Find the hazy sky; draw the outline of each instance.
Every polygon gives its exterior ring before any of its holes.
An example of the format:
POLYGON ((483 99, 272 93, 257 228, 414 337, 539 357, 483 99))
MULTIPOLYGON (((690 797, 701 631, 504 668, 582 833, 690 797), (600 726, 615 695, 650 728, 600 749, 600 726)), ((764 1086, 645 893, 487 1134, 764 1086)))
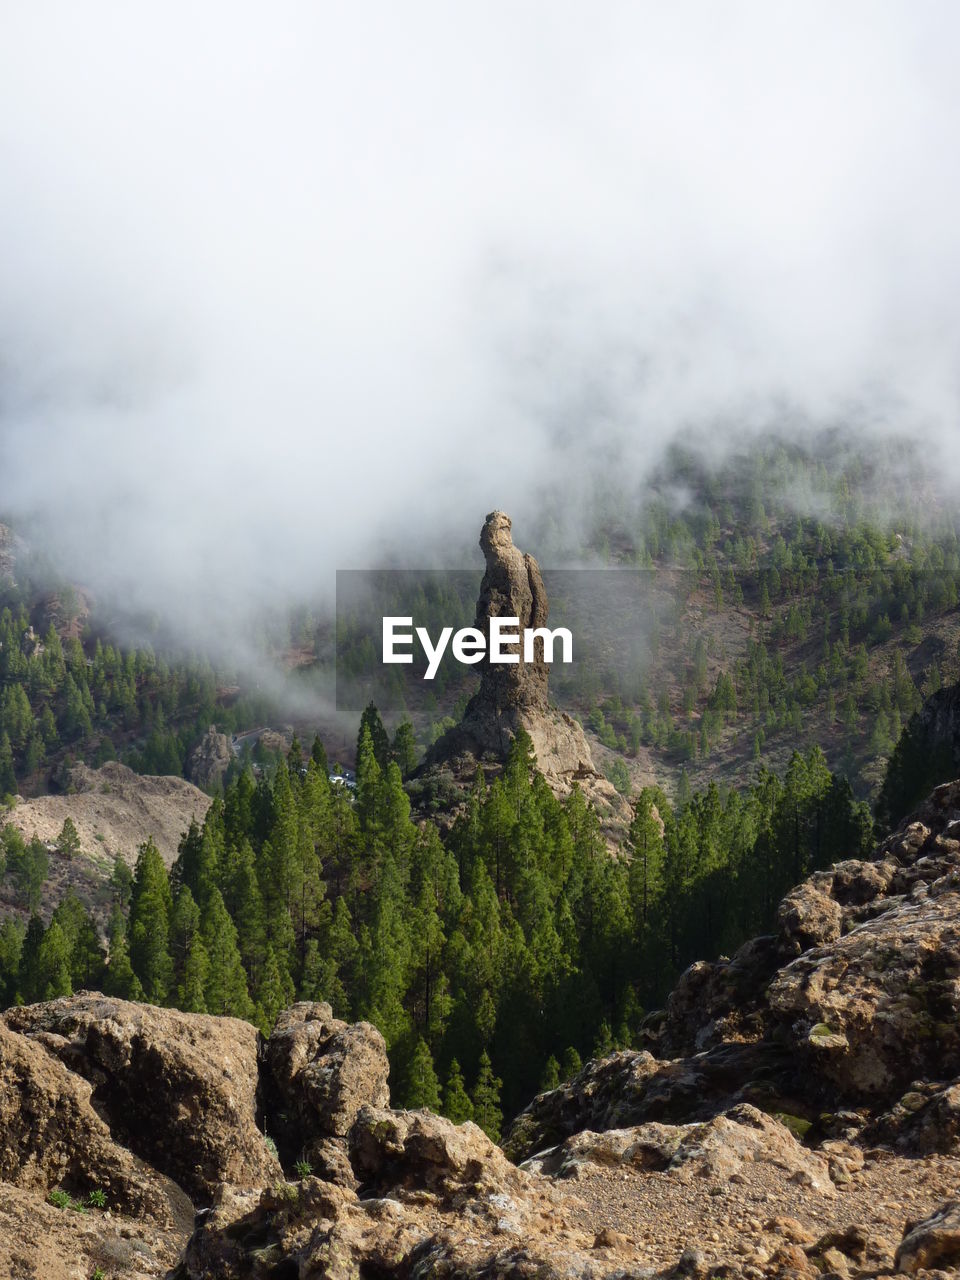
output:
POLYGON ((375 562, 380 547, 463 528, 471 543, 491 506, 513 510, 519 530, 543 475, 581 477, 590 465, 640 470, 678 429, 719 424, 726 440, 792 406, 815 423, 846 417, 955 442, 958 408, 960 9, 953 0, 654 3, 322 3, 68 3, 0 1, 0 512, 41 517, 51 543, 92 585, 124 584, 148 604, 203 609, 235 593, 256 597, 329 581, 331 569, 375 562))

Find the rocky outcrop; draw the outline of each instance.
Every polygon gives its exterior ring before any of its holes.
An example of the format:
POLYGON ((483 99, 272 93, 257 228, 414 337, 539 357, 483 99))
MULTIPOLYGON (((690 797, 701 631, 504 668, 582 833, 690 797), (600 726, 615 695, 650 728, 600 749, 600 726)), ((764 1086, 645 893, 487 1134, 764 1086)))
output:
POLYGON ((69 817, 78 831, 82 852, 100 857, 119 855, 133 865, 140 844, 152 837, 168 867, 176 859, 181 836, 193 820, 202 823, 212 798, 181 777, 141 775, 115 760, 95 770, 79 762, 64 770, 59 780, 63 793, 20 799, 3 820, 21 831, 26 839, 36 836, 47 844, 56 842, 65 819, 69 817))
POLYGON ((44 1059, 58 1064, 65 1077, 81 1084, 115 1141, 179 1185, 196 1204, 206 1204, 223 1182, 243 1187, 259 1186, 281 1173, 258 1125, 258 1033, 253 1026, 240 1020, 185 1013, 83 993, 58 1001, 8 1010, 2 1020, 15 1041, 43 1051, 44 1059))
MULTIPOLYGON (((479 665, 480 689, 468 704, 461 722, 444 734, 428 753, 419 773, 426 775, 448 765, 461 780, 473 777, 478 762, 499 763, 505 760, 511 741, 522 728, 531 738, 539 769, 555 792, 564 796, 577 784, 595 805, 609 828, 624 828, 629 818, 628 805, 596 768, 586 736, 579 722, 549 704, 549 668, 543 659, 543 645, 537 641, 532 662, 525 661, 521 650, 517 664, 492 664, 486 656, 479 665)), ((491 617, 517 617, 520 629, 543 627, 548 621, 549 605, 537 559, 513 546, 511 517, 496 510, 487 516, 479 538, 486 564, 477 603, 475 626, 487 636, 491 617)))
POLYGON ((225 734, 217 732, 216 726, 211 725, 198 743, 189 754, 187 765, 187 775, 192 783, 205 790, 211 790, 220 784, 234 759, 234 755, 229 737, 225 734))
MULTIPOLYGON (((183 1280, 266 1280, 282 1275, 341 1277, 477 1276, 534 1275, 543 1278, 588 1274, 596 1265, 595 1232, 565 1223, 562 1197, 552 1184, 515 1168, 474 1124, 455 1125, 428 1112, 399 1112, 368 1106, 361 1109, 349 1137, 358 1189, 311 1177, 267 1188, 260 1196, 230 1196, 198 1227, 187 1248, 181 1273, 183 1280)), ((625 1237, 605 1247, 607 1271, 637 1261, 638 1249, 625 1237)))
POLYGON ((368 1023, 347 1024, 334 1018, 329 1003, 299 1003, 281 1014, 262 1055, 265 1067, 264 1088, 272 1120, 271 1131, 283 1158, 290 1166, 298 1159, 308 1159, 314 1167, 346 1171, 346 1150, 339 1150, 335 1141, 347 1138, 362 1106, 386 1107, 389 1102, 388 1079, 389 1065, 383 1036, 368 1023))
POLYGON ((828 1159, 805 1149, 784 1123, 747 1104, 742 1104, 701 1124, 672 1125, 654 1122, 625 1129, 611 1129, 600 1133, 584 1130, 559 1145, 528 1160, 522 1168, 576 1180, 596 1168, 630 1168, 675 1172, 681 1181, 689 1183, 694 1178, 726 1179, 741 1172, 745 1164, 768 1163, 787 1173, 791 1179, 832 1198, 838 1193, 831 1179, 828 1159))
MULTIPOLYGON (((521 728, 531 735, 541 771, 556 780, 597 775, 583 730, 576 721, 550 707, 548 697, 548 667, 543 658, 543 646, 538 641, 531 663, 524 659, 521 645, 517 664, 492 664, 486 655, 479 665, 480 689, 470 702, 460 723, 439 741, 428 756, 427 765, 464 755, 502 761, 516 732, 521 728)), ((546 626, 550 609, 537 560, 513 546, 510 517, 499 511, 488 514, 479 538, 486 564, 477 603, 475 627, 488 636, 491 618, 516 616, 521 630, 546 626)))
POLYGON ((0 1022, 0 1163, 0 1181, 45 1195, 57 1187, 82 1200, 95 1190, 102 1191, 110 1207, 127 1215, 144 1217, 167 1230, 192 1216, 190 1201, 174 1184, 138 1160, 115 1139, 108 1125, 95 1110, 90 1082, 68 1069, 42 1042, 14 1033, 0 1022))

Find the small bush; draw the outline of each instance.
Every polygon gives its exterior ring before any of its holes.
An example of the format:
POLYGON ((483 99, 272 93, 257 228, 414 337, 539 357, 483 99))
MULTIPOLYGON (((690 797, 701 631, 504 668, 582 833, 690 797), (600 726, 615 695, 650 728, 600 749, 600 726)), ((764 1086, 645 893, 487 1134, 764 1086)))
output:
POLYGON ((268 1151, 277 1158, 278 1152, 276 1144, 273 1138, 268 1135, 265 1135, 265 1144, 268 1151))
POLYGON ((87 1202, 88 1206, 95 1208, 102 1209, 106 1208, 107 1202, 107 1198, 105 1192, 99 1188, 95 1188, 88 1193, 87 1202))
POLYGON ((66 1209, 70 1207, 72 1202, 70 1195, 61 1189, 55 1189, 49 1193, 48 1198, 49 1203, 60 1209, 66 1209))
POLYGON ((296 1162, 295 1168, 299 1178, 306 1178, 312 1174, 312 1166, 310 1160, 302 1159, 296 1162))

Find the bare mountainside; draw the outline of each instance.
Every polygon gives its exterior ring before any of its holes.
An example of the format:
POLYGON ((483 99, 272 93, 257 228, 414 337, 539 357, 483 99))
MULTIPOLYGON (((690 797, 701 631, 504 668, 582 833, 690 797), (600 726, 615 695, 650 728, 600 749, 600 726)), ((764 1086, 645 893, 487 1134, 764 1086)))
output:
POLYGON ((845 860, 799 884, 782 902, 776 934, 749 942, 732 960, 692 966, 678 985, 646 1049, 595 1059, 567 1084, 533 1100, 499 1149, 475 1124, 389 1106, 385 1041, 371 1025, 335 1019, 326 1003, 300 1003, 282 1014, 266 1040, 247 1022, 154 1008, 88 993, 7 1011, 0 1019, 0 1257, 9 1274, 160 1276, 196 1280, 299 1276, 587 1278, 803 1280, 956 1275, 960 1266, 960 1057, 957 983, 960 955, 960 786, 945 784, 866 860, 845 860))
POLYGON ((69 774, 69 793, 17 800, 6 821, 19 829, 27 840, 35 836, 48 843, 55 842, 67 816, 75 823, 83 854, 98 860, 119 855, 132 866, 135 862, 139 845, 152 836, 167 867, 176 859, 179 840, 193 818, 201 823, 211 803, 211 798, 194 785, 179 777, 140 775, 118 762, 108 762, 97 770, 78 763, 69 774))

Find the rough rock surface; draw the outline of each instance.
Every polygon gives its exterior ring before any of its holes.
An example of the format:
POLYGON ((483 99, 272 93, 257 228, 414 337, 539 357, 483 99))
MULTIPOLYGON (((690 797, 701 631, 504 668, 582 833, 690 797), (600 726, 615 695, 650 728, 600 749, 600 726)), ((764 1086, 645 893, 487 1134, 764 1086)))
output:
POLYGON ((105 1192, 109 1205, 129 1215, 141 1215, 168 1229, 193 1211, 187 1198, 171 1183, 138 1160, 114 1139, 110 1129, 93 1106, 91 1084, 65 1067, 45 1044, 15 1033, 0 1022, 0 1128, 4 1134, 0 1152, 0 1181, 45 1195, 60 1186, 76 1197, 84 1197, 97 1188, 105 1192))
POLYGON ((904 1238, 896 1253, 895 1268, 898 1273, 912 1275, 935 1269, 949 1269, 952 1274, 960 1267, 960 1200, 950 1200, 920 1222, 908 1224, 904 1238))
POLYGON ((532 1158, 521 1167, 528 1170, 577 1180, 597 1166, 607 1168, 630 1167, 655 1171, 675 1170, 682 1181, 706 1177, 725 1179, 742 1170, 744 1163, 768 1163, 784 1171, 794 1180, 831 1197, 836 1194, 827 1158, 806 1150, 784 1124, 747 1104, 742 1104, 701 1124, 671 1125, 653 1122, 627 1129, 611 1129, 601 1133, 581 1131, 556 1148, 532 1158))
POLYGON ((225 734, 217 732, 216 727, 212 724, 190 754, 187 764, 188 777, 195 785, 206 790, 215 787, 220 783, 234 759, 234 755, 229 737, 225 734))
MULTIPOLYGON (((587 1275, 597 1262, 596 1231, 566 1225, 563 1197, 553 1184, 515 1168, 473 1123, 457 1126, 428 1112, 398 1112, 367 1106, 360 1111, 350 1136, 351 1155, 358 1180, 358 1190, 311 1177, 294 1184, 280 1182, 258 1196, 229 1196, 193 1233, 180 1275, 186 1280, 265 1280, 282 1275, 330 1277, 434 1275, 438 1276, 587 1275)), ((638 1263, 641 1254, 624 1236, 603 1249, 607 1266, 638 1263)))
POLYGON ((266 1069, 264 1085, 272 1120, 271 1131, 283 1159, 289 1163, 306 1157, 316 1167, 332 1160, 343 1167, 332 1140, 346 1139, 362 1106, 387 1107, 389 1063, 382 1035, 368 1023, 347 1024, 335 1018, 328 1003, 300 1003, 282 1013, 265 1047, 263 1058, 266 1069))
POLYGON ((42 1048, 48 1058, 63 1065, 76 1078, 92 1086, 91 1100, 114 1136, 134 1154, 178 1183, 195 1203, 206 1204, 222 1181, 249 1188, 279 1175, 280 1168, 257 1125, 258 1033, 252 1025, 239 1020, 186 1013, 84 993, 56 1001, 7 1010, 2 1022, 24 1042, 42 1048))

